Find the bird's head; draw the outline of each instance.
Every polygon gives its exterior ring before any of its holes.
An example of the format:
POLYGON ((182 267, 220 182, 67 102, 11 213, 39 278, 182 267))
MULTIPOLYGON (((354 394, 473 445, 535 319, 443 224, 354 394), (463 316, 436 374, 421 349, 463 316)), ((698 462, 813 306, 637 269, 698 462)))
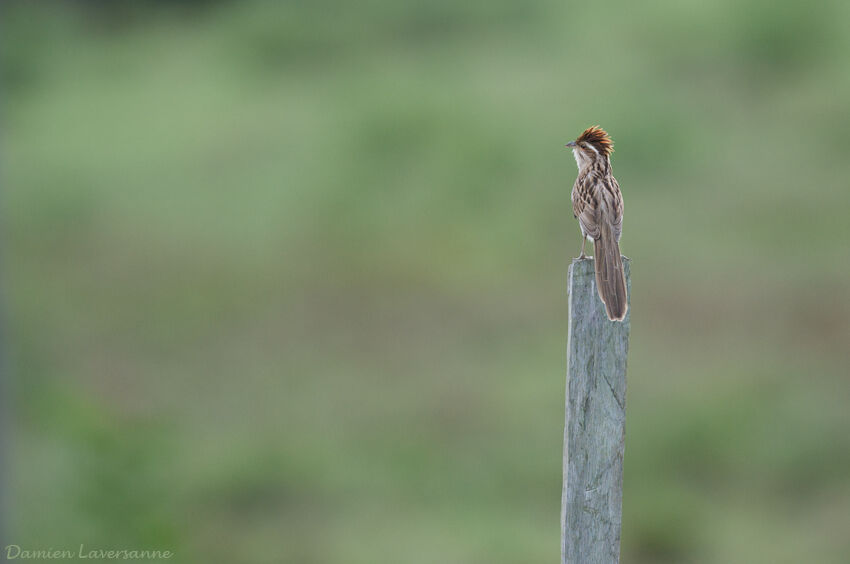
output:
POLYGON ((585 130, 577 139, 566 144, 566 147, 571 148, 578 166, 580 170, 596 162, 606 162, 613 151, 613 142, 605 131, 598 126, 592 126, 585 130))

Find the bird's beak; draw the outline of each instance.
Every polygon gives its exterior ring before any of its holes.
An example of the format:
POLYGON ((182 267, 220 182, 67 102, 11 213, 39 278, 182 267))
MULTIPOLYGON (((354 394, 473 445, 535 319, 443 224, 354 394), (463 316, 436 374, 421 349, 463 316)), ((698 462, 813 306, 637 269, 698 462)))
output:
POLYGON ((575 141, 570 141, 564 146, 570 148, 575 147, 577 146, 575 141))

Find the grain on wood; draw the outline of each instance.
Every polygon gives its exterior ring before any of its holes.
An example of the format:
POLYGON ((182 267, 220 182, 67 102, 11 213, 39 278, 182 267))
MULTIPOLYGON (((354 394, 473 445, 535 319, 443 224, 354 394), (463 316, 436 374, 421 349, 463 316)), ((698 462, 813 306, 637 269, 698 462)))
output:
MULTIPOLYGON (((609 321, 596 289, 593 258, 573 259, 568 278, 569 318, 567 362, 566 417, 564 439, 562 504, 561 521, 562 530, 561 559, 563 564, 609 564, 619 562, 622 513, 622 490, 625 437, 626 362, 628 350, 631 308, 623 322, 609 321)), ((630 263, 623 257, 628 293, 631 297, 630 263)))

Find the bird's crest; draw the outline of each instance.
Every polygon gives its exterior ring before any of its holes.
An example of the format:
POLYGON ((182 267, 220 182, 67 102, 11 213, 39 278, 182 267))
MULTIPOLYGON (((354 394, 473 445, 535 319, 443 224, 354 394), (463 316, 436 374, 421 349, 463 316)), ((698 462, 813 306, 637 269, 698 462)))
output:
POLYGON ((595 125, 588 128, 580 135, 576 141, 579 143, 583 141, 592 144, 603 156, 609 156, 613 151, 613 142, 606 132, 598 126, 595 125))

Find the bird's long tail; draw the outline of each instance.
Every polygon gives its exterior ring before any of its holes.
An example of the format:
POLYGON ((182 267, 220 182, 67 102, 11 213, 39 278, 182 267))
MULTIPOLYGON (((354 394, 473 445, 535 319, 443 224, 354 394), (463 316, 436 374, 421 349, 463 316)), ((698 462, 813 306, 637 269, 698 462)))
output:
POLYGON ((605 306, 608 318, 613 321, 622 321, 625 317, 628 308, 626 284, 623 266, 619 246, 613 231, 611 222, 603 216, 599 222, 600 237, 594 241, 594 255, 596 282, 599 295, 605 306))

